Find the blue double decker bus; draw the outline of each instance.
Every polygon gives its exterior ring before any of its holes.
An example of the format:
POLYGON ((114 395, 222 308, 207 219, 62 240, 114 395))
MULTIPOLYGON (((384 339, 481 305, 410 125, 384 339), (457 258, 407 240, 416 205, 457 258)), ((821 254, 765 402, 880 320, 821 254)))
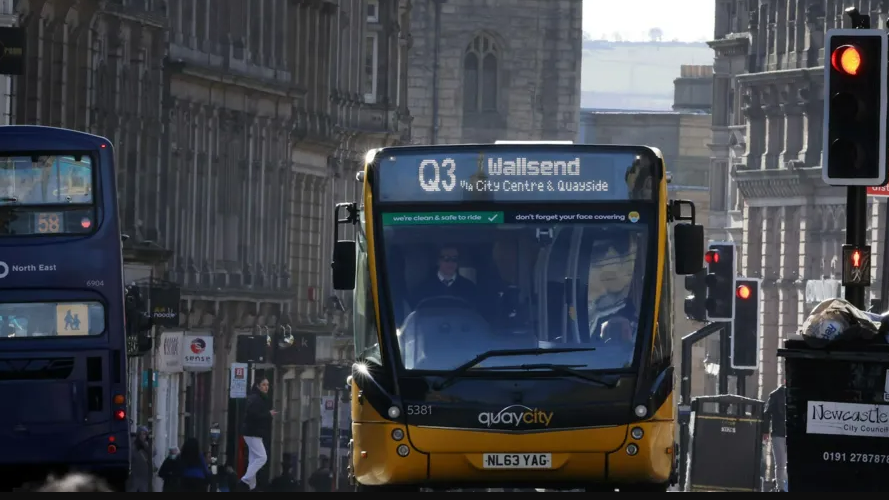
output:
POLYGON ((41 481, 49 472, 88 471, 107 478, 116 488, 122 488, 129 473, 130 453, 126 392, 126 343, 121 243, 112 147, 108 139, 76 131, 38 126, 0 126, 0 399, 6 408, 0 412, 0 466, 4 491, 30 481, 41 481))

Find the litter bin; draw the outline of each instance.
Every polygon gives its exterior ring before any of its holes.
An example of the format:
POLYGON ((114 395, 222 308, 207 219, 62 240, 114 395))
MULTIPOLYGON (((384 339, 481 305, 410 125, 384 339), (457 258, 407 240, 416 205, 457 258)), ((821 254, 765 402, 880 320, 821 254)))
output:
POLYGON ((788 461, 788 490, 792 492, 826 492, 889 491, 889 346, 867 343, 830 345, 828 349, 813 349, 800 340, 787 340, 777 354, 785 359, 786 380, 786 437, 788 461))
POLYGON ((761 436, 763 401, 734 395, 696 397, 692 400, 691 431, 686 486, 686 491, 694 492, 745 491, 758 491, 760 486, 760 466, 762 451, 761 436))

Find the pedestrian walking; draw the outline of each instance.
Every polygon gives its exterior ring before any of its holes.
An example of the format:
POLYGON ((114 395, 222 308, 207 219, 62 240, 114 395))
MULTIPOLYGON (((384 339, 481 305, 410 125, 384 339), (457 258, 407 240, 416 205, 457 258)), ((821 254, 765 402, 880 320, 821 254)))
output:
POLYGON ((208 467, 203 453, 201 453, 199 443, 196 438, 189 438, 183 444, 180 457, 181 465, 180 491, 187 492, 208 492, 211 480, 211 473, 208 467))
POLYGON ((247 469, 239 485, 239 489, 252 491, 257 488, 256 476, 259 471, 267 462, 267 453, 263 440, 268 438, 271 430, 271 420, 277 413, 272 407, 268 393, 270 386, 268 378, 261 378, 255 386, 247 399, 245 419, 242 432, 248 451, 248 462, 247 469))
POLYGON ((780 491, 788 492, 787 465, 786 436, 786 387, 783 383, 769 395, 764 411, 764 420, 768 427, 774 468, 777 485, 780 491))
POLYGON ((167 456, 161 466, 157 476, 163 480, 163 485, 162 492, 174 492, 179 491, 179 486, 182 476, 182 465, 179 459, 180 450, 176 447, 172 447, 169 451, 167 456))
POLYGON ((133 440, 133 449, 131 461, 131 470, 129 480, 128 492, 151 492, 151 482, 153 475, 153 470, 149 439, 150 433, 148 427, 140 426, 137 430, 133 440))

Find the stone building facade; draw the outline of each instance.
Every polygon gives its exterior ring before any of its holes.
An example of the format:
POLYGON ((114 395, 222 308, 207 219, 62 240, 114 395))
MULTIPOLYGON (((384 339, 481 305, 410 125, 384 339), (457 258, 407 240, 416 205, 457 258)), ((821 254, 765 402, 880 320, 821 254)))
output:
POLYGON ((582 47, 582 0, 414 0, 411 19, 413 38, 409 58, 409 107, 414 118, 412 140, 416 144, 440 144, 486 142, 497 140, 575 140, 578 124, 582 47))
MULTIPOLYGON (((15 7, 27 35, 27 74, 14 79, 12 122, 73 128, 108 137, 115 146, 122 225, 129 238, 125 251, 127 281, 149 278, 173 281, 183 288, 179 329, 187 335, 204 335, 214 339, 215 357, 211 372, 163 374, 150 390, 144 372, 152 370, 152 357, 131 360, 131 398, 142 402, 129 413, 140 423, 153 423, 159 461, 165 448, 193 435, 205 442, 211 422, 220 422, 225 434, 234 435, 233 407, 228 397, 229 366, 235 359, 236 335, 273 331, 285 324, 293 333, 319 334, 317 366, 258 366, 272 381, 277 408, 283 410, 274 427, 270 464, 276 472, 283 452, 300 453, 300 469, 311 472, 316 466, 320 420, 320 365, 338 356, 331 335, 342 332, 344 321, 331 322, 329 268, 334 202, 355 197, 354 175, 367 149, 408 141, 410 121, 407 110, 407 54, 410 13, 408 0, 134 0, 100 1, 22 0, 15 7)), ((231 457, 234 441, 230 440, 226 450, 231 457)))
MULTIPOLYGON (((835 283, 841 274, 840 260, 845 228, 845 190, 824 185, 821 178, 824 43, 826 30, 844 26, 843 9, 855 5, 862 13, 870 13, 876 27, 885 25, 887 2, 863 0, 847 3, 830 0, 716 0, 715 39, 709 43, 715 53, 711 187, 711 227, 725 228, 722 239, 734 240, 741 252, 740 274, 763 279, 760 370, 748 385, 750 396, 765 397, 783 378, 783 369, 775 354, 783 339, 796 332, 806 315, 819 299, 839 293, 838 285, 826 293, 812 293, 835 283)), ((872 237, 885 220, 885 204, 878 199, 869 200, 868 230, 872 237)), ((874 237, 875 264, 879 263, 882 246, 874 237)), ((880 280, 876 279, 871 290, 879 290, 880 280)))

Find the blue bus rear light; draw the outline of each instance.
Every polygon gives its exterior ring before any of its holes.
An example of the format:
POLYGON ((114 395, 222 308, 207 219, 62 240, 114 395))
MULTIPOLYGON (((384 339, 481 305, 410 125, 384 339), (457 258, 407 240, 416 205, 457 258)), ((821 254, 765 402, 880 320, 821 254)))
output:
POLYGON ((109 446, 108 444, 107 450, 109 454, 113 454, 116 453, 117 449, 116 445, 112 444, 110 444, 109 446))
POLYGON ((121 409, 115 411, 115 418, 118 420, 125 420, 126 418, 126 414, 125 410, 121 409))

